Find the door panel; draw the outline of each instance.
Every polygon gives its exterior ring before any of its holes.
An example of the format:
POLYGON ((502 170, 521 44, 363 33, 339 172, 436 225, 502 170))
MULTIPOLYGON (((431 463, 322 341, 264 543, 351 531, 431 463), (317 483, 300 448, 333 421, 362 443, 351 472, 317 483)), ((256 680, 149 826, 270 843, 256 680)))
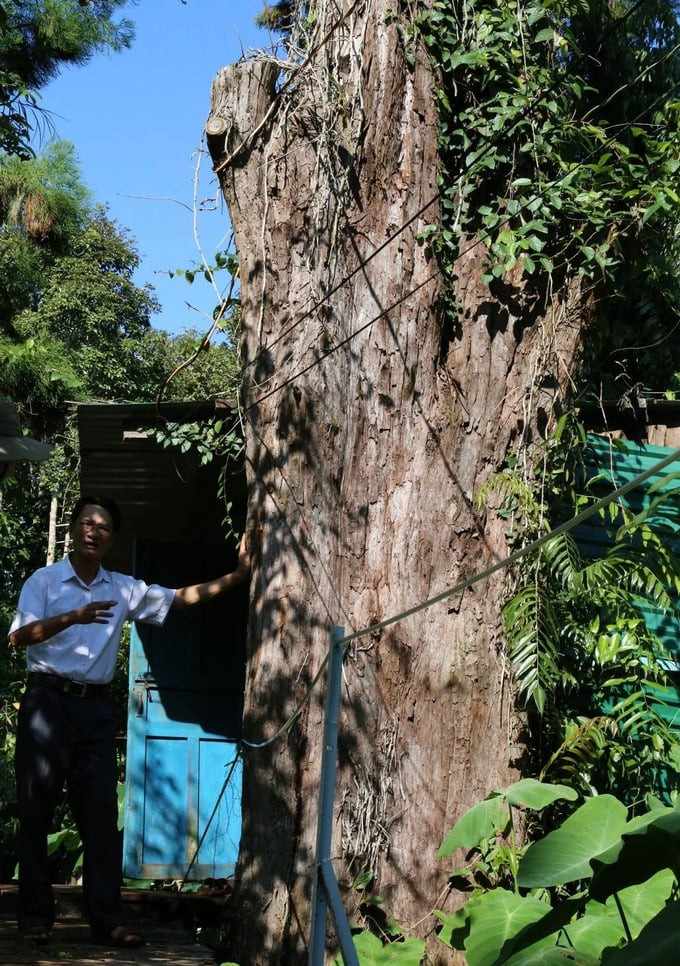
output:
MULTIPOLYGON (((171 611, 162 629, 136 624, 131 630, 124 856, 124 875, 130 878, 154 879, 161 878, 221 878, 232 874, 237 857, 241 826, 241 763, 237 755, 243 703, 247 590, 238 588, 217 601, 185 611, 171 611)), ((137 572, 144 580, 174 587, 209 579, 234 568, 237 554, 220 547, 147 543, 139 547, 137 572)))

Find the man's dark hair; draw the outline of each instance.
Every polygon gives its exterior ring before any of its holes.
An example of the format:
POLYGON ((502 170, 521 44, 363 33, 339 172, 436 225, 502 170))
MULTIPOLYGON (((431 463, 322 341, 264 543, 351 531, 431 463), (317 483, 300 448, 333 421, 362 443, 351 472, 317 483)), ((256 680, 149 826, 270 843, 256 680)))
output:
POLYGON ((111 516, 114 532, 118 532, 121 524, 121 512, 117 503, 113 500, 107 497, 98 495, 83 495, 78 500, 73 508, 70 523, 74 525, 83 509, 86 505, 95 505, 102 508, 111 516))

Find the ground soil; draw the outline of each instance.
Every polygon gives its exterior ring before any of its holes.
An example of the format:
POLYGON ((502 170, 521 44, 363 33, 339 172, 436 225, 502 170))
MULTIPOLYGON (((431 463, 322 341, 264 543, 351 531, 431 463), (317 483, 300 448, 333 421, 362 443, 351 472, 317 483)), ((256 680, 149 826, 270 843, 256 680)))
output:
POLYGON ((137 949, 123 950, 97 944, 92 941, 89 927, 82 915, 82 897, 78 888, 60 887, 57 897, 57 919, 49 946, 37 946, 21 941, 16 928, 16 887, 0 885, 0 963, 4 966, 49 966, 67 963, 71 966, 114 966, 167 966, 213 966, 229 958, 220 947, 220 915, 226 896, 179 896, 175 893, 139 894, 125 891, 130 923, 147 938, 147 944, 137 949))

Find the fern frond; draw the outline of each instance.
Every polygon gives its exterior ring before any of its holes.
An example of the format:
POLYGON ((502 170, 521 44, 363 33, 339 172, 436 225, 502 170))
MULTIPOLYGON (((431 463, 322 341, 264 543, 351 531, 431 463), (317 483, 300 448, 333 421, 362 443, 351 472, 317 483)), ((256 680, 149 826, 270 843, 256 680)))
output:
POLYGON ((615 721, 607 715, 599 715, 582 721, 569 729, 568 735, 547 761, 538 777, 540 781, 545 781, 548 774, 560 775, 563 779, 580 782, 583 775, 589 773, 597 762, 607 745, 607 731, 615 732, 617 728, 615 721))
POLYGON ((531 539, 533 535, 548 528, 544 508, 537 498, 536 489, 528 480, 511 471, 501 471, 488 478, 481 486, 476 494, 475 503, 479 509, 494 503, 500 516, 513 516, 519 524, 524 538, 531 539))
POLYGON ((584 589, 589 593, 597 593, 606 588, 607 594, 619 587, 626 586, 630 579, 631 564, 628 555, 622 553, 619 548, 614 548, 603 557, 590 560, 584 567, 582 577, 584 589))
POLYGON ((543 557, 548 566, 549 574, 560 586, 578 593, 582 589, 583 581, 584 560, 576 542, 570 532, 564 531, 546 542, 542 549, 543 557))
POLYGON ((504 607, 502 612, 508 649, 508 655, 519 697, 525 705, 533 704, 542 716, 545 707, 546 697, 554 692, 555 683, 559 675, 559 664, 557 642, 559 637, 550 601, 536 583, 530 583, 518 592, 504 607))

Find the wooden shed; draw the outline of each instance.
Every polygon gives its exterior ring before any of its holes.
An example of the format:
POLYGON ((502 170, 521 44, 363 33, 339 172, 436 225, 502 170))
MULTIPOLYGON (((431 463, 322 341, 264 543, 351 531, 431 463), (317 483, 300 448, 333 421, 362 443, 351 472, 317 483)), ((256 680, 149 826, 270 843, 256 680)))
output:
MULTIPOLYGON (((219 600, 189 611, 171 612, 162 629, 133 624, 130 641, 129 690, 123 872, 131 880, 226 878, 233 870, 238 853, 241 826, 240 739, 244 679, 248 589, 239 588, 219 600)), ((137 404, 89 404, 76 407, 81 453, 81 492, 112 497, 121 507, 123 524, 104 566, 135 575, 149 582, 175 587, 208 579, 235 568, 238 542, 223 529, 226 501, 231 502, 233 528, 243 529, 246 507, 244 466, 217 460, 202 465, 197 454, 164 447, 146 434, 149 429, 170 423, 201 423, 231 414, 228 404, 204 403, 137 404)))

